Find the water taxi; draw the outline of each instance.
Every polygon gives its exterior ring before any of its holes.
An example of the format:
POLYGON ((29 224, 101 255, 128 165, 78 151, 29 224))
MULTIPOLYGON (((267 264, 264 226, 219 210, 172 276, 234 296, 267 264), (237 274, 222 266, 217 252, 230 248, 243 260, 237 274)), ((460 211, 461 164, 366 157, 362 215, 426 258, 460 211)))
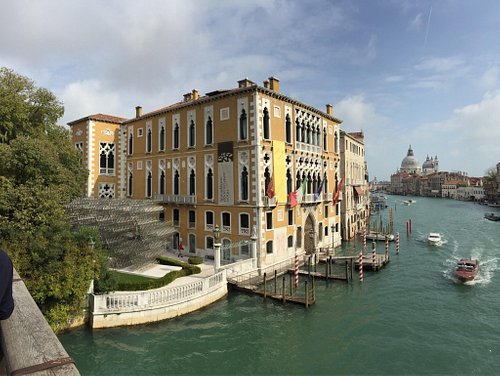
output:
POLYGON ((459 281, 464 282, 472 281, 475 278, 479 271, 479 261, 475 259, 469 259, 462 258, 458 262, 455 268, 454 273, 455 276, 459 281))
POLYGON ((393 234, 386 234, 378 232, 375 232, 371 231, 365 235, 367 240, 385 241, 386 237, 388 238, 388 241, 394 241, 395 237, 393 234))
POLYGON ((434 233, 430 232, 427 239, 429 244, 434 245, 441 245, 442 243, 442 239, 441 234, 437 233, 434 233))
POLYGON ((496 215, 495 213, 487 213, 483 216, 487 219, 493 221, 499 222, 500 220, 500 215, 496 215))

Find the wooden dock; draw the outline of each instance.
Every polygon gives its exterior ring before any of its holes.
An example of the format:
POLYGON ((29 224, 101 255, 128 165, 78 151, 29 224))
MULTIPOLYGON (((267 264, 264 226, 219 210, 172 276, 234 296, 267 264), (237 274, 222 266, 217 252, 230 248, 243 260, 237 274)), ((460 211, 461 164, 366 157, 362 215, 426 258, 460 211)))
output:
MULTIPOLYGON (((369 254, 363 255, 363 270, 379 271, 380 270, 387 265, 390 261, 389 257, 384 254, 376 254, 375 257, 375 262, 373 261, 373 257, 371 253, 367 253, 369 254)), ((355 263, 356 268, 359 269, 359 258, 355 263)))
POLYGON ((238 283, 229 281, 228 284, 231 289, 242 292, 261 296, 265 299, 270 299, 284 304, 288 302, 299 305, 305 306, 306 308, 315 303, 315 282, 313 277, 311 283, 307 280, 303 282, 299 288, 295 288, 293 281, 294 275, 287 272, 278 274, 275 270, 275 274, 268 277, 266 273, 262 276, 252 278, 238 283), (286 278, 287 274, 289 276, 287 284, 286 278))

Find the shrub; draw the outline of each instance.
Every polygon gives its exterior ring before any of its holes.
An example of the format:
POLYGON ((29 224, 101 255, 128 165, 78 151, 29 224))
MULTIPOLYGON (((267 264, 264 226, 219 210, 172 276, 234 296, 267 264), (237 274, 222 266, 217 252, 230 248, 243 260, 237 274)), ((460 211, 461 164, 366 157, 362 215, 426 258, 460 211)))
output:
POLYGON ((203 258, 199 256, 190 256, 188 259, 188 263, 194 265, 198 265, 203 263, 203 258))

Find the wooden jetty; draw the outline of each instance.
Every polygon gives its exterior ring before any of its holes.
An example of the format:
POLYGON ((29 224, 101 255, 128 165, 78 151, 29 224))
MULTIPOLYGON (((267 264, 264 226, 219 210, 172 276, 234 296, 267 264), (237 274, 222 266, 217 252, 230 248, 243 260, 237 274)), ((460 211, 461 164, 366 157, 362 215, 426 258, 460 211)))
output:
POLYGON ((287 302, 304 306, 307 308, 311 305, 315 303, 315 282, 314 278, 304 281, 300 287, 295 289, 294 282, 294 275, 287 271, 278 273, 276 269, 269 277, 266 272, 261 276, 257 276, 238 282, 228 280, 229 287, 234 290, 250 294, 253 294, 285 304, 287 302), (289 276, 287 284, 286 279, 287 274, 289 276))
MULTIPOLYGON (((375 262, 374 262, 372 253, 368 253, 363 255, 363 261, 362 265, 364 270, 378 271, 387 265, 390 261, 388 255, 384 254, 376 254, 375 257, 375 262)), ((355 263, 357 269, 359 269, 359 261, 358 259, 355 263)))

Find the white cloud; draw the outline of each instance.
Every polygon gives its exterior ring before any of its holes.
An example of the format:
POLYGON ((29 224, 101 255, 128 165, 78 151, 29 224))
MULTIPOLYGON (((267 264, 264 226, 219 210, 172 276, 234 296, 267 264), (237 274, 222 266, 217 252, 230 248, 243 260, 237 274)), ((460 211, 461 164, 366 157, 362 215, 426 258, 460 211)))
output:
POLYGON ((423 22, 423 18, 422 13, 418 13, 411 21, 409 26, 411 30, 412 29, 416 29, 417 30, 421 28, 423 22))
POLYGON ((499 69, 495 66, 490 68, 485 72, 484 72, 480 79, 480 83, 485 89, 490 90, 497 87, 498 81, 499 69))
POLYGON ((86 81, 75 82, 68 85, 60 92, 60 97, 64 98, 65 114, 62 120, 62 124, 90 115, 103 112, 110 115, 127 117, 126 114, 120 114, 123 107, 120 97, 117 93, 110 92, 103 88, 103 85, 97 80, 90 80, 86 81))
POLYGON ((463 67, 464 63, 463 59, 456 57, 449 57, 445 58, 428 58, 423 60, 418 64, 413 67, 418 71, 446 72, 463 67))

